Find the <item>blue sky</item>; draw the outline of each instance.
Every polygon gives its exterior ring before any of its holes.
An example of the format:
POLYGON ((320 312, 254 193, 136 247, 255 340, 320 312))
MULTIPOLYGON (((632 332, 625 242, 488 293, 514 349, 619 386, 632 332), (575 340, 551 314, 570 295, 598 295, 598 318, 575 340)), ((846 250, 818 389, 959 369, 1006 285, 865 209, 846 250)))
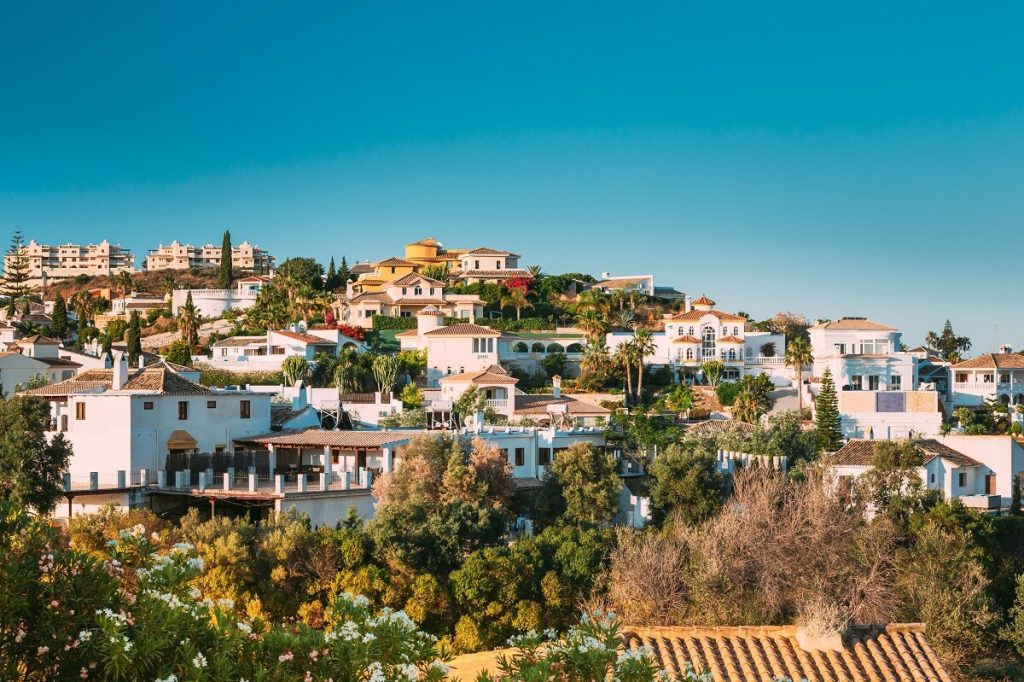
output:
POLYGON ((225 228, 284 257, 295 255, 373 260, 401 252, 402 244, 432 234, 451 246, 512 248, 549 272, 654 273, 659 283, 714 297, 722 307, 764 317, 785 309, 815 317, 866 315, 901 327, 911 343, 948 318, 984 352, 1005 341, 1024 346, 1024 319, 1014 305, 1019 270, 1014 253, 1024 224, 1024 4, 991 2, 979 7, 938 3, 400 3, 7 3, 0 12, 0 235, 16 228, 38 241, 117 241, 142 255, 162 241, 217 242, 225 228))

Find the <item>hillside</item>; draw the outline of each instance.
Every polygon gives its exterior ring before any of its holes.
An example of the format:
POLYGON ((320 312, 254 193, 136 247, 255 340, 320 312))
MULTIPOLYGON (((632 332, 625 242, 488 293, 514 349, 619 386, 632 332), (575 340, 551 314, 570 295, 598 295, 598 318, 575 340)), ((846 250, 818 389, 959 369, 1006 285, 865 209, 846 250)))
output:
MULTIPOLYGON (((190 270, 171 270, 139 271, 132 274, 134 291, 155 295, 163 295, 166 291, 165 278, 172 276, 176 287, 205 288, 216 286, 217 270, 213 268, 195 268, 190 270)), ((59 292, 67 299, 76 292, 105 288, 118 289, 113 277, 106 276, 81 276, 73 279, 63 280, 45 287, 44 298, 51 300, 59 292)))

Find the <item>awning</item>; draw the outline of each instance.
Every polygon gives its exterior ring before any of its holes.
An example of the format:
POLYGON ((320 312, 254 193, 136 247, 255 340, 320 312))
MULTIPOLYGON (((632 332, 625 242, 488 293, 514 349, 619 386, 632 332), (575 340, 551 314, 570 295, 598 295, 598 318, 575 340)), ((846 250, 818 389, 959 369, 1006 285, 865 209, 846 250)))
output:
POLYGON ((194 437, 186 430, 174 430, 171 434, 167 442, 167 448, 171 450, 192 449, 196 448, 198 443, 194 437))

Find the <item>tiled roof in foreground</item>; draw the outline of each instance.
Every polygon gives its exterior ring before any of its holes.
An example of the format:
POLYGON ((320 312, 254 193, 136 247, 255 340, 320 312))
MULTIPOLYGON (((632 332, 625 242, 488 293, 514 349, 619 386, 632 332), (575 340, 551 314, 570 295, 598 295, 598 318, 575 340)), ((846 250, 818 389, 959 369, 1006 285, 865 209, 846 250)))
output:
POLYGON ((304 446, 308 447, 327 446, 343 449, 376 449, 390 444, 394 445, 402 444, 422 432, 417 430, 401 431, 379 431, 328 430, 315 427, 294 431, 283 431, 257 436, 236 439, 236 441, 263 444, 272 444, 276 446, 304 446))
MULTIPOLYGON (((950 677, 926 640, 923 624, 893 624, 886 626, 855 626, 830 649, 803 641, 796 626, 736 627, 672 627, 624 628, 621 635, 623 648, 633 651, 649 645, 658 664, 675 680, 685 679, 688 664, 699 674, 708 672, 714 682, 772 682, 780 679, 840 682, 952 682, 950 677)), ((460 656, 449 662, 452 675, 468 681, 483 671, 498 674, 497 660, 499 653, 511 657, 515 650, 506 649, 460 656)))

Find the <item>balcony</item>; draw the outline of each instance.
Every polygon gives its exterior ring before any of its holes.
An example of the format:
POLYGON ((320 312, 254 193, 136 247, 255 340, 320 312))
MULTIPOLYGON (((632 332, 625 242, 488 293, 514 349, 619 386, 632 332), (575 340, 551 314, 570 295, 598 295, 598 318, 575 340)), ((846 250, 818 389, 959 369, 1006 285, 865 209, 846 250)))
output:
POLYGON ((509 402, 507 398, 503 399, 487 399, 485 402, 485 407, 493 409, 506 409, 509 402))
POLYGON ((756 356, 752 357, 748 357, 744 358, 744 363, 748 365, 785 365, 785 358, 780 356, 766 357, 768 356, 756 356))

